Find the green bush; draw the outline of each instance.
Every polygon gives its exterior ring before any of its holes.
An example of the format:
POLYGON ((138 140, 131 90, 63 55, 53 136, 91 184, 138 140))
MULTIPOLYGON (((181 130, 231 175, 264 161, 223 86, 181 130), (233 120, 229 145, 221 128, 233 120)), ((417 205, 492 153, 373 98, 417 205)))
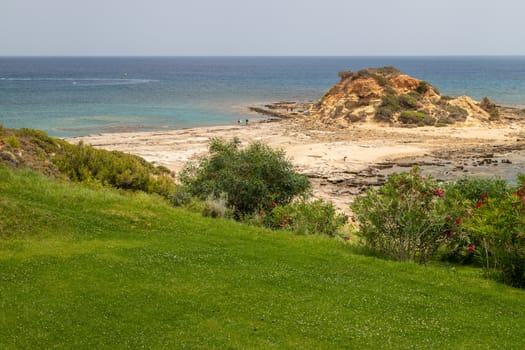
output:
POLYGON ((358 197, 351 206, 353 212, 359 223, 359 229, 358 233, 363 239, 366 246, 380 255, 402 261, 411 260, 422 263, 428 260, 433 256, 440 246, 446 243, 451 229, 451 224, 443 198, 444 192, 433 178, 423 176, 417 167, 413 167, 412 172, 399 174, 389 176, 387 183, 378 189, 370 188, 363 197, 358 197))
POLYGON ((492 198, 504 199, 510 192, 509 184, 505 180, 498 178, 484 178, 464 177, 454 181, 448 182, 446 186, 446 190, 447 196, 452 196, 465 199, 475 204, 481 197, 488 196, 492 198))
POLYGON ((414 110, 418 108, 420 104, 417 99, 416 96, 409 94, 399 95, 399 102, 400 106, 404 109, 410 109, 414 110))
POLYGON ((382 98, 381 104, 378 106, 375 117, 377 120, 387 122, 392 122, 393 116, 402 109, 400 104, 399 97, 394 94, 385 94, 382 98))
POLYGON ((16 136, 12 135, 6 138, 6 144, 13 148, 18 148, 20 147, 20 143, 19 139, 16 136))
POLYGON ((479 249, 479 254, 482 258, 485 271, 489 276, 496 274, 500 271, 504 283, 517 287, 525 288, 525 185, 522 185, 513 193, 504 198, 492 198, 487 196, 480 198, 465 224, 469 234, 479 242, 480 246, 472 245, 468 248, 474 253, 479 249))
POLYGON ((262 143, 258 142, 251 144, 245 149, 240 149, 240 142, 237 138, 228 142, 219 138, 215 138, 211 141, 209 149, 211 155, 202 159, 198 165, 189 165, 180 173, 180 179, 183 185, 187 187, 192 195, 204 200, 209 197, 218 198, 225 194, 228 206, 232 208, 234 216, 238 218, 255 213, 259 210, 268 210, 273 203, 284 205, 289 203, 297 196, 306 194, 311 186, 308 179, 294 170, 291 162, 287 160, 282 150, 274 150, 262 143))
POLYGON ((66 147, 69 145, 66 141, 61 139, 55 138, 49 136, 44 132, 40 130, 31 129, 25 128, 15 130, 15 134, 20 138, 28 139, 33 144, 39 148, 47 154, 51 154, 62 151, 66 147))
POLYGON ((468 112, 464 109, 458 106, 454 106, 449 104, 447 104, 445 108, 448 113, 448 119, 449 123, 462 122, 466 120, 468 116, 468 112))
POLYGON ((417 87, 416 88, 416 92, 422 95, 423 95, 429 91, 430 89, 430 85, 428 82, 424 81, 420 81, 417 87))
POLYGON ((264 226, 275 229, 282 229, 294 232, 300 234, 325 234, 331 236, 335 236, 339 227, 341 227, 346 221, 345 216, 337 212, 332 203, 328 203, 320 199, 313 201, 306 201, 304 200, 282 206, 276 205, 267 215, 264 211, 258 212, 264 226))
POLYGON ((344 79, 349 78, 353 76, 354 72, 353 72, 350 70, 346 71, 342 71, 338 72, 338 76, 342 79, 344 79))
POLYGON ((416 111, 402 111, 398 119, 400 123, 405 124, 412 124, 421 126, 426 125, 434 125, 436 121, 434 118, 424 113, 416 111))
POLYGON ((132 190, 139 190, 147 192, 154 192, 166 196, 175 191, 175 185, 173 181, 166 172, 162 169, 155 168, 152 164, 137 156, 132 155, 117 151, 113 151, 99 150, 81 143, 77 145, 67 144, 65 149, 52 160, 62 173, 66 174, 71 180, 81 182, 92 182, 117 188, 132 190))
POLYGON ((390 84, 387 78, 381 75, 375 74, 373 74, 372 77, 380 86, 385 87, 390 86, 390 84))
POLYGON ((192 202, 192 196, 189 190, 186 186, 178 186, 175 191, 168 196, 168 198, 172 205, 178 207, 187 205, 192 202))
POLYGON ((449 182, 445 186, 444 194, 445 203, 451 223, 454 226, 449 233, 450 238, 448 243, 442 253, 441 259, 452 262, 466 264, 482 264, 483 262, 479 255, 469 250, 469 247, 480 246, 481 243, 478 238, 470 234, 468 229, 462 223, 470 219, 470 214, 472 210, 487 198, 491 198, 500 200, 506 198, 510 192, 510 188, 507 182, 501 179, 493 178, 481 178, 466 177, 449 182))
POLYGON ((500 116, 499 111, 496 104, 491 101, 488 97, 484 97, 480 103, 480 107, 484 110, 489 113, 490 117, 494 120, 498 120, 500 116))

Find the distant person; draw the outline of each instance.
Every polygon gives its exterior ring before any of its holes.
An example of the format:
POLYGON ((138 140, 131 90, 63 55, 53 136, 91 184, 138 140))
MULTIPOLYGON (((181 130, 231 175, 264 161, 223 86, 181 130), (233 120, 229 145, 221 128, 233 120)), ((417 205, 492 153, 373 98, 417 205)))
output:
POLYGON ((242 123, 241 119, 238 119, 238 125, 240 126, 242 123))
POLYGON ((248 125, 249 121, 247 118, 245 121, 246 125, 248 125))

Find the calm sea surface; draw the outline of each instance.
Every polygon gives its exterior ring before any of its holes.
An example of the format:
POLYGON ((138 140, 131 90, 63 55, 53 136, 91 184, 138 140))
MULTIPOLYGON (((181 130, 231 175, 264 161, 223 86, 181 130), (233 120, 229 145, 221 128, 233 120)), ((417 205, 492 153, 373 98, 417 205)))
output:
POLYGON ((248 105, 285 100, 304 101, 316 101, 329 88, 338 81, 337 73, 342 70, 356 70, 369 67, 393 65, 410 75, 430 82, 440 89, 441 93, 452 96, 468 95, 478 99, 487 96, 499 104, 525 106, 525 57, 238 57, 176 57, 172 58, 0 58, 0 123, 7 127, 16 128, 27 127, 41 129, 54 136, 66 137, 117 131, 150 130, 210 125, 234 124, 237 119, 246 117, 248 105))

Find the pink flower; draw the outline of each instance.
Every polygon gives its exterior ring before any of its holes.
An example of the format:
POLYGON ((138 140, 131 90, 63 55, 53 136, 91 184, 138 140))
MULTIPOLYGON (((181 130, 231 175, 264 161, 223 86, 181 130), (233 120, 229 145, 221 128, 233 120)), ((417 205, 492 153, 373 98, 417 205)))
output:
POLYGON ((473 252, 476 248, 476 246, 472 244, 468 246, 468 250, 469 252, 473 252))

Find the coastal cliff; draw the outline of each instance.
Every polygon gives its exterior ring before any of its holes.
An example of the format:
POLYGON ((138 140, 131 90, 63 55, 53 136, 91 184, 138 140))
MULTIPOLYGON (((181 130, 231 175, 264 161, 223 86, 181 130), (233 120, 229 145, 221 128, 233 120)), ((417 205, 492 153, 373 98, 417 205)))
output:
POLYGON ((331 127, 344 128, 356 123, 377 123, 391 125, 418 126, 475 125, 480 125, 500 121, 500 115, 499 108, 486 97, 480 102, 466 96, 462 96, 455 98, 441 95, 436 87, 425 81, 406 75, 394 67, 384 67, 380 68, 370 68, 357 71, 345 71, 339 72, 340 81, 327 91, 317 103, 295 105, 287 103, 277 103, 266 107, 271 109, 272 116, 289 117, 297 117, 312 127, 331 127))

